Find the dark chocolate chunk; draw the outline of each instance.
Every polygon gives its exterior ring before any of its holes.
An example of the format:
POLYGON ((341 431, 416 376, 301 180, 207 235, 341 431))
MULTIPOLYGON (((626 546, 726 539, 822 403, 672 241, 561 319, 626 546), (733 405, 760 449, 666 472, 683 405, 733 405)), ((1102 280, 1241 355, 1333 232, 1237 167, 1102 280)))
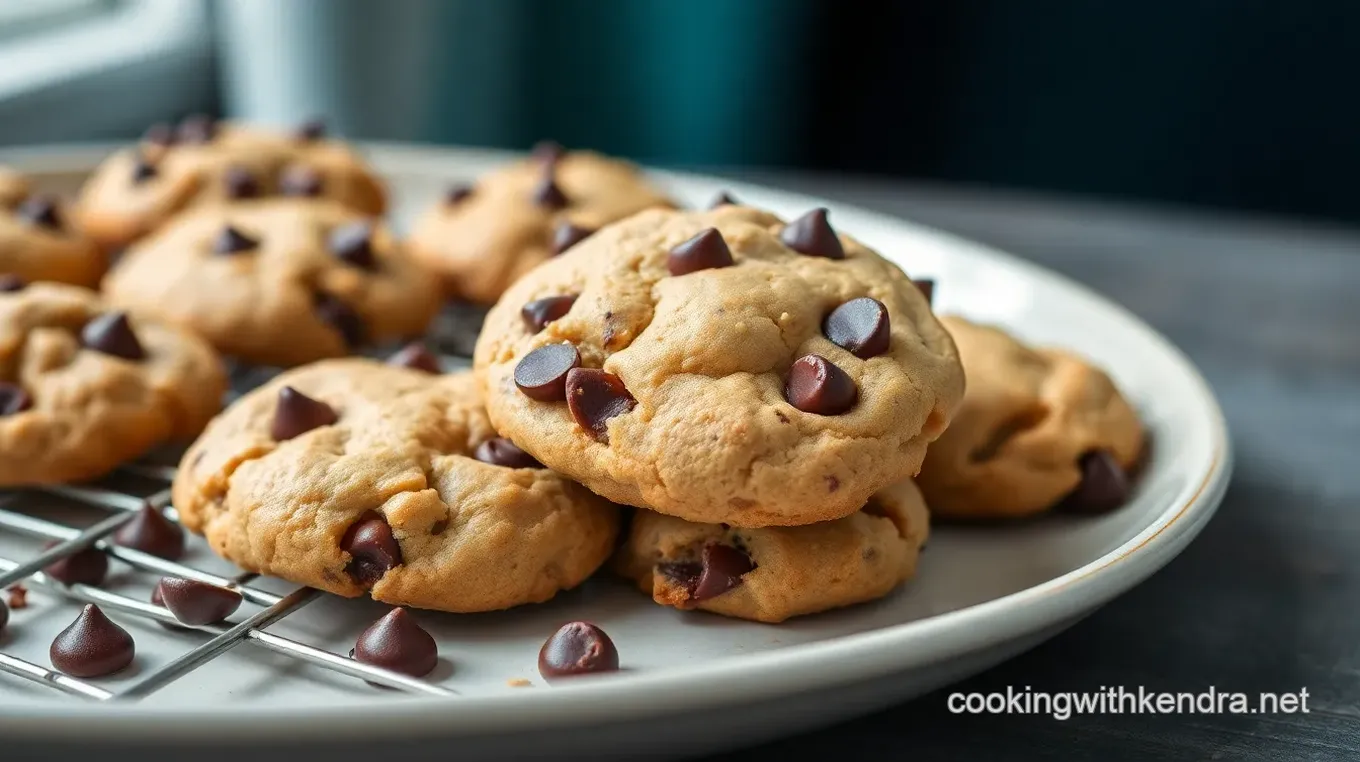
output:
POLYGON ((279 190, 282 195, 293 197, 315 197, 321 195, 323 183, 323 179, 318 171, 310 167, 302 165, 292 165, 284 169, 279 180, 279 190))
POLYGON ((380 580, 387 571, 402 564, 402 552, 389 525, 380 514, 370 511, 349 527, 341 542, 341 549, 353 557, 345 570, 358 584, 370 586, 380 580))
POLYGON ((832 342, 864 360, 882 354, 888 350, 890 339, 890 323, 888 311, 882 303, 869 297, 860 297, 841 304, 825 318, 822 332, 832 342))
POLYGON ((116 544, 169 560, 177 560, 183 555, 185 544, 184 532, 180 526, 166 518, 162 512, 153 507, 148 503, 144 503, 132 520, 122 525, 112 537, 116 544))
POLYGON ((416 341, 409 344, 387 359, 387 364, 389 365, 423 371, 434 374, 441 374, 443 370, 438 359, 426 346, 423 342, 416 341))
POLYGON ((17 292, 23 290, 27 284, 20 276, 13 274, 6 273, 0 275, 0 293, 6 293, 17 292))
POLYGON ((711 210, 726 205, 739 205, 739 202, 726 191, 722 191, 711 201, 708 208, 711 210))
POLYGON ((218 234, 214 239, 212 245, 213 252, 217 254, 228 255, 252 250, 258 247, 259 242, 228 223, 218 234))
POLYGON ((9 609, 3 601, 0 601, 0 633, 2 633, 8 622, 10 614, 9 609))
POLYGON ((342 261, 363 269, 370 270, 376 266, 376 260, 372 245, 373 227, 370 222, 361 220, 338 226, 331 231, 328 237, 328 247, 332 254, 342 261))
POLYGON ((484 442, 476 448, 474 455, 476 459, 489 464, 511 468, 543 468, 539 462, 508 439, 497 437, 484 442))
POLYGON ((130 634, 113 622, 95 604, 87 604, 73 623, 56 636, 50 647, 49 656, 53 667, 67 674, 79 677, 96 677, 108 675, 122 670, 131 663, 135 655, 135 644, 130 634))
POLYGON ((524 322, 529 331, 535 333, 542 330, 549 323, 559 319, 568 313, 577 298, 576 294, 540 298, 527 303, 521 308, 521 315, 524 322))
POLYGON ((795 407, 804 412, 825 415, 834 415, 843 413, 853 407, 858 397, 857 385, 843 370, 819 355, 805 355, 794 362, 787 377, 784 390, 785 398, 795 407))
POLYGON ((315 312, 319 319, 340 333, 348 347, 353 348, 363 344, 367 330, 362 318, 346 303, 328 294, 321 293, 316 296, 314 303, 315 312))
POLYGON ((301 123, 295 131, 295 136, 300 140, 305 142, 316 141, 326 136, 326 125, 324 120, 319 118, 311 118, 301 123))
POLYGON ((527 396, 538 401, 559 401, 566 398, 566 383, 568 372, 580 366, 580 354, 572 344, 558 343, 538 347, 524 356, 517 365, 514 372, 515 385, 527 396))
POLYGON ((200 581, 173 577, 164 577, 157 586, 162 604, 184 625, 199 626, 221 621, 236 611, 243 600, 239 592, 200 581))
POLYGON ((568 373, 566 379, 566 393, 569 409, 576 422, 600 441, 607 441, 608 435, 607 422, 614 417, 626 413, 634 408, 636 401, 618 376, 598 369, 575 368, 568 373))
POLYGON ((780 234, 780 239, 785 245, 801 254, 839 260, 844 258, 844 249, 834 230, 828 222, 826 208, 819 208, 811 211, 787 225, 780 234))
POLYGON ((552 241, 552 252, 554 256, 560 255, 594 233, 594 229, 577 226, 569 222, 563 221, 555 229, 552 241))
POLYGON ((61 216, 58 210, 58 201, 46 193, 27 197, 16 209, 16 215, 30 224, 35 226, 60 231, 63 226, 61 216))
POLYGON ((232 166, 227 169, 223 179, 228 197, 234 199, 242 199, 258 197, 260 193, 260 186, 258 181, 248 168, 237 166, 232 166))
POLYGON ((597 626, 589 622, 575 621, 564 625, 546 640, 540 651, 538 662, 540 674, 547 679, 615 671, 619 670, 619 654, 612 640, 597 626))
POLYGON ((474 189, 471 185, 464 183, 461 183, 450 186, 445 192, 444 199, 445 203, 452 206, 460 203, 472 195, 474 189))
POLYGON ((33 398, 22 387, 14 383, 0 382, 0 416, 13 415, 31 409, 33 405, 33 398))
POLYGON ((274 416, 271 427, 271 436, 277 441, 286 441, 317 428, 334 424, 338 419, 338 415, 330 405, 307 396, 290 386, 284 386, 279 392, 274 416))
POLYGON ((1109 452, 1102 450, 1085 453, 1079 460, 1081 479, 1078 486, 1063 502, 1063 508, 1074 512, 1089 513, 1105 512, 1120 507, 1128 500, 1130 489, 1128 478, 1124 470, 1109 452))
POLYGON ((927 302, 933 305, 933 296, 936 284, 934 279, 921 278, 912 280, 918 289, 925 297, 927 302))
MULTIPOLYGON (((150 601, 153 605, 160 606, 164 606, 164 601, 162 591, 161 583, 159 580, 150 597, 150 601)), ((157 623, 166 628, 171 630, 184 629, 178 626, 158 619, 157 623)))
POLYGON ((146 356, 144 349, 133 331, 125 313, 119 311, 106 313, 96 317, 85 324, 80 333, 81 342, 84 347, 105 354, 133 361, 143 360, 146 356))
POLYGON ((566 207, 569 203, 568 199, 562 190, 557 184, 552 171, 545 171, 544 175, 535 186, 531 194, 531 198, 534 203, 540 206, 551 209, 560 209, 566 207))
MULTIPOLYGON (((105 553, 93 547, 87 547, 53 562, 42 570, 46 575, 66 585, 80 584, 90 586, 98 586, 104 581, 109 569, 109 560, 105 553)), ((59 543, 55 542, 48 542, 45 547, 49 548, 59 543)))
POLYGON ((716 228, 709 228, 671 249, 668 255, 668 270, 672 275, 679 276, 702 270, 732 266, 734 262, 730 249, 716 228))
POLYGON ((181 121, 176 131, 176 139, 183 143, 198 144, 209 143, 215 138, 217 131, 217 122, 211 117, 204 114, 195 114, 187 117, 181 121))
POLYGON ((147 181, 157 176, 158 171, 155 165, 139 154, 134 160, 131 179, 133 184, 137 185, 147 181))
POLYGON ((405 608, 395 608, 363 631, 356 642, 353 654, 356 661, 415 677, 422 677, 434 670, 438 660, 438 647, 434 639, 405 608))
POLYGON ((748 555, 741 551, 728 545, 719 543, 708 543, 702 550, 701 571, 695 582, 690 598, 696 602, 714 598, 742 584, 744 575, 752 571, 755 567, 748 555))

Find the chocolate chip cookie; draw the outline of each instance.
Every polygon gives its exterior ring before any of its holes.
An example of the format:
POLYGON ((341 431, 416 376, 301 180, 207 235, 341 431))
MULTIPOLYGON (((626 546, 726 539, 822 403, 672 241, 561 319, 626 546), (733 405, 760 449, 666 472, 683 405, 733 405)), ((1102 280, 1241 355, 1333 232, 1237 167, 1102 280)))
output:
POLYGON ((490 611, 542 601, 583 581, 609 557, 618 531, 618 508, 540 465, 490 427, 473 378, 467 373, 439 376, 424 370, 358 358, 325 361, 286 372, 229 406, 185 454, 173 486, 174 502, 186 527, 204 535, 215 552, 243 567, 350 597, 366 594, 391 604, 458 612, 490 611))
POLYGON ((956 315, 942 319, 957 343, 967 377, 965 399, 949 428, 929 449, 918 480, 934 516, 954 518, 1011 518, 1037 514, 1060 504, 1073 510, 1100 511, 1120 506, 1128 496, 1128 473, 1138 460, 1144 445, 1144 430, 1134 409, 1106 373, 1069 351, 1029 347, 1000 327, 973 323, 956 315))
POLYGON ((929 444, 944 430, 963 392, 963 375, 953 342, 933 315, 925 298, 902 271, 851 237, 838 235, 820 209, 789 223, 754 208, 727 205, 705 212, 650 210, 605 228, 516 283, 490 312, 476 348, 475 362, 493 424, 541 461, 611 500, 698 522, 748 527, 804 525, 856 513, 879 489, 915 474, 929 444))
POLYGON ((0 168, 0 276, 8 275, 20 278, 27 282, 54 281, 89 287, 96 286, 107 267, 107 258, 98 246, 72 224, 67 210, 61 200, 49 194, 34 193, 26 177, 10 168, 0 168))
POLYGON ((285 367, 352 353, 360 347, 421 335, 439 308, 438 286, 408 257, 386 226, 335 201, 273 198, 188 210, 153 235, 130 247, 103 283, 109 300, 132 311, 153 315, 198 332, 224 353, 252 363, 285 367))
POLYGON ((742 529, 720 524, 698 524, 646 511, 636 512, 628 537, 611 564, 617 572, 633 581, 659 604, 770 623, 881 598, 914 575, 918 555, 929 534, 928 514, 919 489, 908 479, 878 492, 863 509, 841 519, 804 526, 742 529))
POLYGON ((672 206, 671 202, 648 184, 636 166, 586 151, 564 153, 553 144, 541 144, 532 157, 486 175, 473 186, 456 186, 418 221, 409 240, 414 254, 428 269, 443 274, 449 295, 472 303, 490 305, 517 279, 540 263, 573 246, 600 227, 647 208, 672 206))
POLYGON ((9 281, 10 288, 0 288, 0 488, 94 479, 162 443, 194 437, 220 408, 227 378, 218 358, 203 340, 158 321, 129 317, 106 304, 92 291, 64 284, 40 283, 26 286, 9 281))
POLYGON ((371 216, 384 213, 387 193, 367 164, 343 142, 326 138, 320 123, 303 124, 291 133, 194 117, 174 127, 159 125, 150 129, 138 145, 111 155, 86 182, 79 199, 80 221, 89 234, 107 248, 121 247, 157 228, 174 214, 189 207, 266 196, 317 197, 331 199, 371 216))

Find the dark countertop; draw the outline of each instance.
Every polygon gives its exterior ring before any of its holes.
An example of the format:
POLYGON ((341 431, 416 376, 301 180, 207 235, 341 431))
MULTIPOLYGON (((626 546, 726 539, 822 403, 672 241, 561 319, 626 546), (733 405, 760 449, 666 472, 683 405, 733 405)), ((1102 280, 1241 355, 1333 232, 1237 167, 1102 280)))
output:
POLYGON ((1132 310, 1182 348, 1206 375, 1224 407, 1232 432, 1236 458, 1233 482, 1217 515, 1185 552, 1152 578, 1048 643, 967 682, 840 726, 721 757, 739 761, 813 754, 825 759, 991 760, 996 759, 1245 759, 1287 762, 1360 758, 1360 398, 1360 231, 1304 223, 1177 210, 1154 210, 1063 199, 884 182, 744 172, 727 174, 891 213, 997 246, 1084 282, 1132 310), (1308 714, 1084 715, 1061 721, 1043 715, 951 715, 945 699, 953 690, 991 692, 1029 685, 1036 691, 1094 691, 1104 686, 1165 691, 1309 692, 1308 714))

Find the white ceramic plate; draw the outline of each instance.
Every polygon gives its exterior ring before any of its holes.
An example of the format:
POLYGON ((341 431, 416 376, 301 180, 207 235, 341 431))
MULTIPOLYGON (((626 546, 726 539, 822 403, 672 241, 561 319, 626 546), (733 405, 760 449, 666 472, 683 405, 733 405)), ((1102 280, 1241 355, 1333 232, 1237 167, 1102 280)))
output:
MULTIPOLYGON (((338 744, 350 751, 400 738, 406 760, 457 751, 457 758, 685 755, 806 730, 917 695, 985 669, 1048 638, 1147 577, 1181 551, 1209 519, 1225 490, 1230 470, 1230 446, 1219 407, 1201 376, 1171 344, 1124 310, 1075 283, 997 251, 909 223, 823 200, 694 176, 657 175, 681 200, 700 205, 724 188, 743 201, 790 217, 818 205, 830 206, 834 225, 873 246, 914 275, 937 278, 937 308, 1004 324, 1029 340, 1077 349, 1108 369, 1136 404, 1157 446, 1130 505, 1100 517, 1054 517, 1009 528, 938 528, 922 558, 917 579, 881 602, 770 626, 660 608, 627 586, 604 575, 545 605, 497 614, 466 616, 423 614, 421 620, 439 637, 443 662, 432 678, 462 694, 456 699, 411 698, 242 645, 138 704, 101 704, 72 699, 0 674, 0 734, 8 743, 173 742, 250 746, 256 760, 286 756, 279 743, 338 744), (541 642, 563 621, 580 618, 597 622, 618 643, 624 672, 547 686, 534 667, 541 642)), ((370 145, 370 156, 392 184, 400 228, 455 179, 470 179, 510 157, 502 153, 370 145)), ((383 606, 327 597, 271 628, 275 632, 343 654, 383 606)), ((44 665, 48 643, 76 612, 72 605, 35 593, 31 607, 16 613, 0 649, 44 665)), ((11 152, 0 160, 38 175, 47 187, 69 193, 107 149, 92 147, 11 152)), ((107 684, 115 688, 204 640, 201 634, 168 632, 153 624, 122 617, 140 647, 136 668, 107 684)), ((143 596, 155 580, 128 572, 110 585, 143 596)), ((0 556, 14 558, 31 549, 0 533, 0 556)), ((227 568, 196 544, 190 562, 227 568)))

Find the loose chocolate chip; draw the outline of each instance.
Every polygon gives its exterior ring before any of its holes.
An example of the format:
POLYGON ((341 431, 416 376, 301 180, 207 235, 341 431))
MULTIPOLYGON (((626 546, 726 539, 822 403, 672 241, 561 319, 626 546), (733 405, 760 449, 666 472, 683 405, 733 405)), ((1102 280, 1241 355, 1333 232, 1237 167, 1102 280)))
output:
POLYGON ((226 170, 223 181, 229 198, 238 199, 254 198, 260 195, 260 186, 253 174, 248 169, 238 166, 232 166, 226 170))
POLYGON ((534 203, 540 206, 551 209, 560 209, 566 207, 569 203, 567 197, 557 184, 551 171, 546 171, 531 193, 531 198, 534 203))
POLYGON ((541 298, 528 302, 521 309, 521 316, 528 330, 535 333, 542 330, 547 324, 561 318, 568 313, 577 298, 576 294, 541 298))
POLYGON ((341 549, 353 557, 345 570, 358 584, 370 586, 380 580, 387 571, 403 563, 402 553, 389 525, 381 515, 370 511, 349 527, 341 542, 341 549))
POLYGON ((323 182, 321 174, 311 167, 299 165, 293 165, 284 169, 280 178, 279 185, 280 193, 285 196, 296 197, 315 197, 321 194, 323 182))
POLYGON ((56 199, 46 194, 42 194, 29 197, 20 204, 16 211, 17 216, 32 225, 53 230, 61 230, 63 226, 56 199))
POLYGON ((239 592, 200 581, 165 576, 157 586, 162 604, 184 625, 199 626, 221 621, 236 611, 242 602, 242 596, 239 592))
POLYGON ((295 132, 296 137, 300 140, 305 141, 313 141, 318 140, 324 137, 326 133, 326 125, 323 119, 317 118, 313 118, 305 121, 299 125, 295 132))
POLYGON ((32 408, 33 404, 33 399, 20 385, 0 381, 0 417, 16 414, 32 408))
POLYGON ((4 602, 0 601, 0 631, 2 633, 9 620, 9 609, 4 602))
POLYGON ((612 640, 597 626, 589 622, 575 621, 564 625, 546 640, 540 651, 538 662, 540 674, 547 679, 619 670, 619 654, 612 640))
POLYGON ((858 392, 856 384, 843 370, 819 355, 806 355, 794 361, 787 378, 784 391, 785 398, 796 408, 804 412, 822 415, 836 415, 848 410, 857 402, 858 392))
POLYGON ((725 205, 739 205, 739 202, 727 192, 723 191, 718 194, 710 203, 708 209, 713 210, 725 205))
POLYGON ((668 255, 668 270, 672 275, 679 276, 702 270, 733 266, 734 262, 730 249, 716 228, 709 228, 671 249, 668 255))
POLYGON ((1085 453, 1079 460, 1081 480, 1078 486, 1063 503, 1064 508, 1075 512, 1096 513, 1112 510, 1121 506, 1127 501, 1130 489, 1127 476, 1124 470, 1109 452, 1102 450, 1085 453))
POLYGON ((700 574, 697 579, 690 597, 695 602, 714 598, 742 584, 744 575, 752 571, 755 567, 748 555, 737 549, 721 543, 709 543, 703 548, 700 574))
POLYGON ((565 221, 557 226, 554 232, 552 243, 552 251, 554 256, 559 255, 566 251, 594 233, 594 229, 580 227, 565 221))
POLYGON ((87 604, 73 623, 56 636, 49 650, 50 661, 55 668, 67 674, 79 677, 97 677, 111 674, 127 667, 133 660, 135 653, 135 644, 130 634, 113 622, 95 604, 87 604))
POLYGON ((148 143, 160 146, 171 146, 175 141, 175 133, 174 129, 170 124, 164 123, 156 123, 149 126, 143 134, 142 140, 148 143))
POLYGON ((371 270, 377 265, 372 245, 373 227, 370 222, 361 220, 341 225, 333 229, 328 236, 328 247, 331 253, 342 261, 362 269, 371 270))
POLYGON ((828 212, 824 207, 809 212, 786 226, 780 234, 780 239, 785 245, 801 254, 839 260, 844 258, 844 248, 827 218, 828 212))
POLYGON ((415 677, 422 677, 434 670, 438 660, 438 647, 433 637, 419 625, 414 616, 403 608, 395 608, 366 628, 357 639, 353 654, 357 661, 415 677))
POLYGON ((612 418, 632 410, 636 404, 636 399, 628 392, 619 376, 598 369, 575 368, 566 375, 566 393, 569 410, 577 423, 592 434, 597 440, 607 441, 608 435, 607 422, 612 418))
POLYGON ((473 191, 472 186, 464 183, 460 183, 449 187, 446 191, 444 197, 445 203, 452 206, 460 203, 472 195, 473 191))
POLYGON ((388 358, 387 363, 389 365, 423 371, 434 374, 441 374, 443 370, 437 357, 427 348, 423 342, 413 342, 388 358))
POLYGON ((539 462, 508 439, 497 437, 481 443, 475 451, 474 455, 477 460, 494 465, 512 468, 543 468, 539 462))
POLYGON ((832 342, 862 359, 866 359, 882 354, 888 350, 890 339, 890 323, 888 311, 882 303, 869 297, 860 297, 843 303, 829 314, 824 321, 823 333, 832 342))
MULTIPOLYGON (((150 597, 150 601, 153 605, 160 606, 164 606, 164 602, 161 583, 163 578, 154 588, 150 597)), ((166 628, 171 630, 184 629, 175 625, 158 619, 157 623, 166 628)))
POLYGON ((235 254, 240 252, 252 250, 258 247, 259 241, 250 237, 228 223, 213 240, 212 249, 214 253, 225 255, 235 254))
POLYGON ((934 279, 921 278, 913 281, 920 292, 924 295, 926 300, 929 304, 933 305, 933 296, 936 285, 934 279))
POLYGON ((524 356, 517 365, 514 372, 515 385, 527 396, 538 401, 559 401, 566 398, 566 382, 569 372, 580 366, 581 359, 578 351, 572 344, 559 343, 538 347, 524 356))
POLYGON ((133 519, 118 529, 113 538, 116 544, 169 560, 177 560, 183 555, 185 543, 183 530, 180 526, 166 518, 162 512, 154 508, 148 503, 144 503, 133 519))
POLYGON ((271 437, 277 441, 286 441, 317 428, 334 424, 338 421, 338 415, 330 405, 307 396, 290 386, 284 386, 279 392, 274 416, 271 426, 271 437))
MULTIPOLYGON (((104 552, 92 547, 88 547, 51 563, 42 570, 46 575, 67 585, 80 584, 90 586, 98 586, 105 580, 109 567, 108 557, 104 552)), ((59 543, 51 542, 45 546, 49 548, 59 543)))
POLYGON ((187 117, 181 121, 176 131, 176 137, 179 142, 195 144, 209 143, 215 138, 217 130, 217 122, 211 117, 204 114, 195 114, 187 117))
POLYGON ((139 155, 135 158, 132 173, 132 181, 134 185, 140 184, 157 176, 158 172, 156 166, 144 157, 139 155))
POLYGON ((555 163, 560 160, 565 153, 565 149, 560 143, 550 140, 544 140, 536 143, 532 150, 532 156, 534 160, 542 164, 550 165, 555 163))
POLYGON ((89 321, 82 329, 80 336, 82 345, 89 349, 120 358, 135 361, 144 359, 146 354, 139 340, 133 331, 124 311, 105 313, 89 321))
POLYGON ((361 345, 365 340, 366 328, 362 319, 351 307, 342 301, 328 294, 318 294, 314 303, 315 312, 319 319, 341 334, 348 347, 352 348, 361 345))
POLYGON ((0 293, 4 293, 17 292, 23 290, 27 284, 22 278, 17 275, 5 273, 7 274, 0 274, 0 293))

